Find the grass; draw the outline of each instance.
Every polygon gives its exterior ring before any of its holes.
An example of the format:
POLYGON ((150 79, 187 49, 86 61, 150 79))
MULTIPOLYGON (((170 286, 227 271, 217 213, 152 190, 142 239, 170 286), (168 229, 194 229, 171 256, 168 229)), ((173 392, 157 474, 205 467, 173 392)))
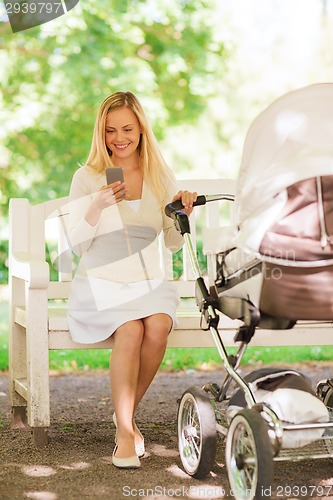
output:
POLYGON ((0 371, 8 370, 8 331, 9 327, 8 310, 8 305, 7 301, 2 300, 0 303, 0 371))
MULTIPOLYGON (((333 346, 319 346, 267 347, 250 347, 249 345, 243 357, 242 363, 247 365, 268 364, 290 364, 314 361, 333 361, 333 346)), ((215 348, 193 348, 188 349, 169 349, 162 364, 162 368, 174 370, 191 369, 196 369, 207 370, 221 366, 222 362, 220 356, 215 348)), ((236 353, 236 349, 231 348, 227 349, 228 354, 236 353)))
MULTIPOLYGON (((248 347, 243 358, 243 364, 286 364, 313 361, 333 361, 333 346, 295 346, 293 347, 248 347)), ((50 369, 68 372, 85 371, 100 369, 107 369, 109 365, 110 350, 98 350, 91 349, 87 350, 50 351, 50 369)), ((221 360, 216 348, 188 348, 184 349, 168 349, 161 366, 161 370, 176 371, 194 369, 207 370, 221 366, 221 360)), ((8 367, 8 303, 3 299, 0 303, 0 371, 6 371, 8 367)), ((228 353, 234 353, 236 349, 228 349, 228 353)))
POLYGON ((60 424, 59 429, 63 431, 70 431, 74 430, 76 424, 63 418, 61 418, 59 422, 60 422, 60 424))

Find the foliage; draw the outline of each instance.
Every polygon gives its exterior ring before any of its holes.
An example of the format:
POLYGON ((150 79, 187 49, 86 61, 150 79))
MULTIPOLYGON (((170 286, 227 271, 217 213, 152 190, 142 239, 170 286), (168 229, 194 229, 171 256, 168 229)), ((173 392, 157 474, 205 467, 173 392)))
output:
MULTIPOLYGON (((180 249, 177 253, 173 254, 174 277, 176 279, 180 279, 182 275, 183 271, 183 255, 184 249, 180 249)), ((196 255, 200 269, 203 274, 207 274, 207 257, 203 254, 202 247, 202 242, 198 240, 197 244, 197 248, 196 255)))
POLYGON ((206 107, 207 97, 213 95, 226 58, 226 52, 214 26, 214 0, 122 0, 82 0, 75 8, 64 16, 43 25, 12 35, 8 21, 0 26, 0 56, 1 116, 2 130, 0 134, 0 186, 2 211, 6 214, 9 197, 26 196, 35 203, 67 194, 73 171, 86 159, 90 145, 95 113, 100 102, 109 94, 117 90, 132 89, 142 101, 158 138, 162 138, 167 127, 195 121, 206 107))
POLYGON ((8 260, 7 262, 8 254, 8 240, 0 240, 0 284, 9 282, 8 281, 8 260))

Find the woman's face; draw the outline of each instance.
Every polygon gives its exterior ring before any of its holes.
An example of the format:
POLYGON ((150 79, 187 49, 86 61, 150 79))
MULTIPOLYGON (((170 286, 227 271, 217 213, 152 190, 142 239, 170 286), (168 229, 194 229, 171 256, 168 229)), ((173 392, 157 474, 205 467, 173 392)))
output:
POLYGON ((105 142, 107 146, 112 153, 112 160, 115 165, 124 165, 130 161, 128 160, 137 160, 138 151, 137 150, 140 140, 140 136, 141 132, 139 122, 135 114, 131 109, 126 107, 109 112, 106 119, 105 134, 105 142))

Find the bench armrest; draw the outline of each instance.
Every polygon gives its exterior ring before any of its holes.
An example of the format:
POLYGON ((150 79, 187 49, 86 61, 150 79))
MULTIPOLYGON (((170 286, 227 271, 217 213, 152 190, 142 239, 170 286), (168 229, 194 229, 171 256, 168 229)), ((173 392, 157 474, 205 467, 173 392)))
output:
POLYGON ((19 278, 27 282, 29 288, 38 289, 44 289, 48 288, 50 279, 49 278, 49 266, 47 262, 43 261, 29 261, 26 254, 21 253, 12 255, 11 264, 11 275, 14 277, 19 278))

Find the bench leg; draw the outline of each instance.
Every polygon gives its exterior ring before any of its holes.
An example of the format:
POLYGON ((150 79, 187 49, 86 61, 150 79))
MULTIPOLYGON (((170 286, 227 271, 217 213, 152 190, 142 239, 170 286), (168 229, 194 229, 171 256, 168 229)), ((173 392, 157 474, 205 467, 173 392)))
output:
MULTIPOLYGON (((13 406, 12 409, 12 422, 11 429, 19 429, 26 430, 30 428, 27 424, 27 406, 13 406)), ((45 447, 43 446, 48 446, 49 442, 49 437, 48 433, 49 431, 48 427, 35 427, 31 428, 32 438, 33 443, 36 448, 45 447)))
POLYGON ((27 427, 27 407, 25 406, 12 406, 11 411, 11 428, 14 429, 26 429, 27 427))
POLYGON ((48 327, 47 304, 47 296, 45 290, 33 289, 27 288, 26 293, 27 314, 26 325, 27 367, 27 411, 28 423, 34 430, 38 436, 43 433, 40 429, 46 429, 50 424, 50 398, 49 375, 48 327))
POLYGON ((10 329, 8 349, 9 361, 8 386, 11 409, 11 424, 13 429, 22 429, 26 427, 27 421, 27 399, 16 391, 16 380, 27 380, 27 362, 26 339, 26 330, 15 322, 15 307, 16 305, 25 303, 25 286, 23 281, 13 277, 10 279, 11 299, 9 314, 10 318, 10 329))
POLYGON ((32 437, 34 446, 38 448, 46 446, 48 446, 49 442, 48 429, 47 427, 36 427, 32 429, 32 437))

